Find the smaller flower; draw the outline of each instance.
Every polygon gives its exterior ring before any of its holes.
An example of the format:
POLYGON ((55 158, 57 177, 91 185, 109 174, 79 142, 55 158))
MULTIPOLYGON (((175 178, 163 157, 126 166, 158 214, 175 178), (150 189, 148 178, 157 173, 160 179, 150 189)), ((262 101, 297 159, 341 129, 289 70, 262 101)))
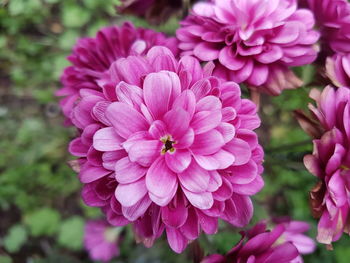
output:
POLYGON ((321 33, 322 53, 328 55, 333 53, 344 52, 350 52, 349 40, 350 42, 350 4, 345 0, 307 0, 308 6, 313 12, 318 26, 321 33))
POLYGON ((266 224, 263 220, 250 230, 241 233, 242 237, 240 241, 224 256, 217 254, 212 255, 205 258, 201 263, 216 263, 239 262, 256 262, 263 263, 267 262, 292 263, 299 263, 304 262, 299 254, 306 254, 311 253, 315 250, 315 245, 312 239, 302 234, 309 229, 309 225, 307 223, 299 221, 291 221, 278 224, 274 229, 270 231, 266 229, 266 224))
POLYGON ((91 220, 86 223, 85 228, 84 241, 84 245, 86 249, 89 253, 90 258, 93 260, 99 260, 104 262, 108 262, 114 257, 119 255, 118 243, 120 235, 121 228, 111 226, 104 220, 91 220))
POLYGON ((350 88, 350 53, 344 55, 340 54, 336 54, 331 57, 328 57, 326 63, 326 71, 327 75, 337 87, 346 87, 350 88))
POLYGON ((311 91, 310 95, 316 102, 316 107, 310 103, 309 107, 315 120, 311 120, 307 123, 317 123, 321 133, 320 136, 313 140, 314 148, 312 154, 304 156, 304 163, 307 169, 320 180, 310 193, 310 200, 313 215, 319 219, 317 241, 329 245, 340 238, 343 232, 348 233, 350 228, 349 219, 349 211, 350 199, 348 194, 350 190, 349 184, 350 166, 350 89, 343 87, 336 90, 329 85, 321 92, 315 89, 311 91))

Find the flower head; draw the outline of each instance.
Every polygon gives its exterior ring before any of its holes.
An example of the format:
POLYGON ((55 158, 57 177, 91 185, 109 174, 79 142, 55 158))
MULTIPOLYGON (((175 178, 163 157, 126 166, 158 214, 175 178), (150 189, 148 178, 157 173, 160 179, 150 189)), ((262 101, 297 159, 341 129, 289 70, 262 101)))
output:
POLYGON ((304 163, 307 169, 313 174, 318 177, 320 181, 310 193, 312 209, 314 216, 320 219, 318 226, 318 233, 317 240, 322 243, 328 244, 339 239, 344 231, 348 233, 349 225, 348 221, 350 200, 348 194, 349 190, 350 162, 350 92, 349 88, 340 88, 336 90, 328 85, 321 93, 315 90, 312 91, 311 96, 316 102, 317 106, 309 105, 314 117, 320 124, 323 130, 321 137, 314 140, 314 148, 313 153, 304 157, 304 163))
POLYGON ((254 131, 260 124, 254 103, 245 99, 241 99, 239 86, 233 82, 226 82, 210 75, 210 67, 203 69, 194 57, 185 56, 178 62, 171 51, 164 47, 154 47, 144 56, 132 56, 121 58, 112 64, 105 77, 99 82, 102 92, 92 91, 81 92, 82 97, 73 110, 73 122, 81 131, 81 135, 70 143, 70 153, 80 157, 81 169, 79 176, 84 185, 83 198, 87 204, 102 207, 110 223, 120 226, 133 222, 137 239, 149 246, 165 231, 170 245, 174 251, 181 252, 187 245, 189 241, 197 238, 202 230, 210 235, 216 232, 219 218, 240 227, 248 223, 253 213, 253 208, 250 198, 263 187, 263 181, 261 177, 263 152, 254 131))
POLYGON ((71 125, 71 119, 72 109, 77 101, 81 98, 80 92, 83 90, 100 91, 97 81, 103 76, 113 62, 120 58, 138 54, 145 54, 149 49, 155 45, 164 45, 171 49, 176 54, 177 50, 175 38, 167 38, 162 33, 158 33, 152 30, 140 28, 135 28, 130 22, 125 22, 121 27, 114 26, 101 29, 97 34, 95 38, 83 38, 79 39, 73 50, 72 54, 67 58, 73 65, 66 68, 61 77, 61 81, 64 87, 57 91, 57 96, 65 97, 60 102, 61 107, 64 114, 67 118, 67 123, 71 125))
POLYGON ((350 5, 347 0, 307 0, 308 6, 312 11, 315 17, 316 21, 321 33, 322 50, 325 55, 329 55, 335 53, 339 53, 350 52, 350 48, 348 44, 350 40, 350 5))
POLYGON ((215 65, 214 75, 240 83, 241 82, 273 95, 278 95, 284 89, 297 88, 301 83, 287 67, 309 64, 317 57, 317 50, 314 46, 319 37, 319 33, 313 30, 314 20, 312 13, 305 9, 297 9, 297 0, 255 0, 251 1, 245 0, 214 0, 209 2, 194 5, 192 13, 181 23, 182 27, 177 32, 177 36, 180 41, 179 48, 183 50, 183 54, 194 55, 202 61, 214 61, 215 65))
POLYGON ((302 234, 309 229, 308 223, 297 221, 288 222, 279 224, 271 231, 266 229, 266 224, 262 221, 248 231, 244 232, 241 232, 242 238, 225 256, 217 254, 211 255, 205 258, 201 263, 251 262, 258 262, 265 263, 269 262, 294 263, 299 263, 304 262, 299 254, 305 254, 313 252, 315 248, 315 245, 312 239, 302 234))
POLYGON ((91 260, 99 260, 104 262, 108 262, 114 257, 119 255, 118 241, 120 232, 120 228, 113 227, 104 220, 90 220, 85 224, 84 243, 85 248, 89 253, 91 260))

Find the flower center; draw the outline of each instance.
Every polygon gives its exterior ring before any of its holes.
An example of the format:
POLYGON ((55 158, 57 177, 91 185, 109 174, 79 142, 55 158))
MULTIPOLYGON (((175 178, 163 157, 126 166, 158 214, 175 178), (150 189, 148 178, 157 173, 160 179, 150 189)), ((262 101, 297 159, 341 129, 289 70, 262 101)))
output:
POLYGON ((166 136, 162 138, 161 137, 161 141, 165 144, 164 145, 162 149, 161 153, 164 154, 169 151, 170 153, 174 153, 175 152, 175 148, 172 146, 177 142, 173 140, 172 139, 170 135, 168 135, 166 136))

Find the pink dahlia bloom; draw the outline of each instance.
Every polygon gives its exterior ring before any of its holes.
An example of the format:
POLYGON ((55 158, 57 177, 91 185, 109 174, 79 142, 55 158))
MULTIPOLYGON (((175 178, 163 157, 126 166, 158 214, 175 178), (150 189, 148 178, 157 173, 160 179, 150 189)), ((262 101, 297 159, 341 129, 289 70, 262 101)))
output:
POLYGON ((319 184, 311 191, 311 203, 314 216, 320 219, 318 226, 318 233, 317 240, 322 243, 328 244, 339 239, 343 232, 349 233, 349 209, 350 199, 348 194, 350 189, 349 179, 350 175, 350 92, 349 88, 340 88, 336 90, 328 85, 321 93, 317 91, 312 91, 311 96, 317 103, 317 107, 310 105, 311 111, 322 127, 324 131, 323 135, 319 138, 313 141, 314 145, 313 153, 304 157, 304 163, 307 169, 313 174, 319 178, 319 184))
POLYGON ((343 55, 339 54, 336 54, 331 57, 327 57, 326 67, 326 71, 328 76, 337 87, 346 87, 350 88, 350 53, 348 54, 343 55))
POLYGON ((55 95, 64 97, 60 102, 61 107, 64 114, 67 118, 67 124, 71 123, 71 119, 72 109, 77 101, 81 98, 80 92, 83 90, 91 90, 102 91, 97 83, 103 76, 113 62, 120 58, 138 54, 145 54, 149 49, 155 45, 164 45, 171 49, 176 55, 177 49, 177 43, 175 38, 167 38, 162 33, 158 33, 152 30, 140 28, 135 28, 130 22, 126 22, 121 26, 114 26, 101 29, 97 34, 95 38, 83 38, 79 39, 73 50, 72 54, 67 58, 73 65, 66 68, 61 76, 61 80, 63 87, 55 95))
POLYGON ((252 217, 253 208, 250 196, 255 194, 263 187, 262 172, 263 151, 253 130, 260 126, 260 120, 256 113, 255 103, 241 98, 239 86, 233 82, 226 82, 211 76, 210 65, 203 70, 196 58, 185 56, 178 62, 171 51, 164 47, 154 47, 144 56, 131 56, 117 60, 111 66, 105 78, 99 82, 102 91, 91 90, 81 91, 81 99, 73 110, 73 122, 81 131, 81 135, 70 143, 70 152, 74 155, 80 157, 80 180, 84 183, 83 198, 88 205, 102 207, 110 223, 119 226, 133 222, 137 239, 149 246, 165 231, 170 245, 175 252, 182 252, 190 240, 197 239, 202 229, 205 233, 212 234, 216 232, 219 218, 239 227, 246 225, 252 217))
POLYGON ((316 43, 319 37, 319 33, 313 30, 314 20, 312 13, 305 9, 297 9, 297 0, 276 0, 272 1, 262 0, 212 0, 211 2, 194 4, 192 13, 181 23, 182 27, 177 32, 177 36, 180 41, 179 47, 185 55, 194 55, 202 61, 214 61, 215 65, 214 75, 240 83, 244 82, 249 86, 272 95, 279 95, 283 89, 296 88, 301 85, 300 81, 292 72, 289 67, 308 64, 315 60, 317 53, 316 43))
POLYGON ((260 222, 250 230, 245 232, 241 232, 242 237, 240 241, 225 255, 214 254, 207 257, 201 263, 225 263, 232 262, 243 263, 248 262, 271 263, 279 262, 280 263, 302 263, 303 261, 300 254, 312 253, 315 249, 315 245, 312 239, 302 234, 309 229, 308 223, 297 221, 290 221, 292 222, 278 224, 274 229, 270 231, 266 229, 266 225, 264 222, 260 222))
POLYGON ((309 8, 313 11, 317 24, 321 32, 322 48, 323 53, 328 54, 343 52, 350 52, 350 48, 349 44, 350 38, 350 5, 347 0, 307 0, 309 8))
POLYGON ((90 220, 85 224, 84 243, 85 248, 89 253, 89 255, 92 260, 99 260, 104 262, 108 262, 114 257, 119 255, 118 241, 120 232, 120 228, 116 228, 111 226, 104 220, 90 220))

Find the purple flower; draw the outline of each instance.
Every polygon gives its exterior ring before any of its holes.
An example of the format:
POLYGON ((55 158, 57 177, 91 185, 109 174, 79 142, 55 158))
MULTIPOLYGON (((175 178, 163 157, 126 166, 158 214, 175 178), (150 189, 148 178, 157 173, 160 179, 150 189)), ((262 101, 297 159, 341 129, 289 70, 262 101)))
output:
POLYGON ((266 229, 266 225, 264 222, 260 222, 250 230, 245 232, 241 231, 242 239, 224 256, 217 254, 211 255, 205 258, 201 263, 223 263, 234 262, 241 263, 246 262, 273 263, 277 262, 282 263, 302 263, 303 261, 300 254, 305 254, 313 252, 315 248, 315 245, 312 239, 302 234, 310 228, 307 223, 299 221, 293 221, 279 224, 271 231, 266 229))
POLYGON ((63 87, 55 95, 64 97, 60 102, 61 107, 64 114, 67 118, 67 124, 71 124, 71 119, 72 109, 77 101, 81 98, 80 92, 87 90, 96 91, 102 91, 96 82, 103 77, 105 72, 109 69, 110 65, 119 58, 137 54, 145 54, 149 49, 155 45, 164 45, 171 49, 176 55, 177 49, 176 38, 167 38, 162 33, 158 33, 152 30, 140 28, 135 28, 131 23, 127 22, 120 26, 107 27, 100 30, 95 38, 80 38, 73 49, 73 53, 67 58, 73 65, 66 68, 61 76, 61 80, 63 87))
POLYGON ((327 75, 337 87, 346 87, 350 88, 350 53, 345 55, 337 54, 333 55, 332 57, 328 57, 326 63, 326 69, 327 75))
POLYGON ((263 151, 253 130, 260 126, 260 120, 256 113, 255 103, 241 98, 239 86, 233 82, 227 82, 211 76, 211 64, 203 69, 194 57, 185 56, 178 62, 171 51, 164 47, 154 47, 144 56, 138 55, 120 59, 113 63, 103 79, 97 82, 101 87, 101 91, 91 90, 80 91, 81 99, 74 107, 72 114, 72 121, 81 131, 81 135, 70 143, 70 152, 74 155, 80 157, 80 180, 84 183, 83 198, 88 205, 101 207, 111 224, 119 226, 132 222, 138 239, 149 246, 165 231, 171 248, 177 252, 183 251, 190 240, 196 239, 202 230, 209 235, 216 232, 219 218, 239 227, 246 225, 252 217, 253 208, 250 196, 255 194, 263 187, 262 172, 263 151))
POLYGON ((195 4, 191 14, 181 23, 182 27, 177 32, 177 36, 180 41, 179 48, 183 50, 183 55, 194 55, 202 61, 214 61, 215 65, 214 75, 239 83, 244 82, 251 88, 273 95, 279 95, 283 89, 293 89, 301 85, 301 81, 293 74, 289 67, 305 65, 314 61, 317 55, 317 49, 314 45, 319 37, 319 33, 313 30, 314 20, 312 13, 305 9, 297 9, 297 0, 254 0, 250 1, 242 0, 212 0, 211 2, 195 4))
POLYGON ((304 157, 304 163, 306 167, 313 175, 317 176, 320 181, 311 192, 311 201, 312 211, 315 217, 320 218, 318 226, 318 234, 317 239, 320 243, 328 244, 339 239, 343 232, 349 233, 349 208, 350 200, 348 195, 350 188, 349 180, 350 172, 350 89, 342 87, 336 90, 328 85, 321 93, 316 90, 312 90, 311 97, 316 101, 317 107, 310 105, 310 109, 314 117, 319 123, 322 128, 323 133, 320 138, 313 140, 314 146, 313 153, 304 157))
POLYGON ((113 227, 104 220, 90 220, 85 224, 84 243, 85 248, 89 253, 89 255, 92 260, 99 260, 104 262, 108 262, 114 257, 119 255, 118 240, 119 238, 120 228, 113 227))
POLYGON ((350 48, 349 44, 350 38, 350 4, 345 0, 307 0, 309 8, 313 11, 317 24, 321 32, 322 51, 327 55, 333 54, 334 52, 337 53, 350 52, 350 48))

